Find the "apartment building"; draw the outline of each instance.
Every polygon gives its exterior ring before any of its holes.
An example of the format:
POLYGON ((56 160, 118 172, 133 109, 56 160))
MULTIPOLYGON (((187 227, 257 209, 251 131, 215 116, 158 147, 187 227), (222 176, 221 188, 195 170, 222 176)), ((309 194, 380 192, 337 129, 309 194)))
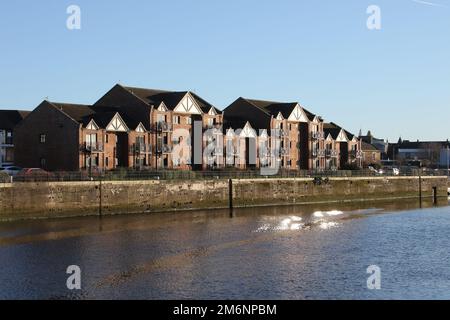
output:
POLYGON ((273 166, 274 161, 278 162, 279 167, 285 169, 325 169, 324 135, 322 118, 308 111, 296 102, 288 103, 248 99, 240 97, 224 110, 225 145, 233 152, 227 152, 227 165, 230 167, 233 163, 228 154, 235 154, 240 162, 234 164, 239 169, 266 166, 273 166))
POLYGON ((16 163, 23 167, 37 167, 52 171, 105 170, 120 168, 185 169, 197 170, 223 166, 223 147, 215 147, 209 153, 205 152, 212 139, 221 141, 223 119, 222 112, 194 93, 189 91, 175 92, 122 86, 117 84, 93 105, 81 105, 43 101, 16 130, 18 158, 16 163))
POLYGON ((0 167, 8 166, 13 165, 15 161, 14 154, 14 127, 24 119, 29 113, 28 111, 10 110, 0 110, 0 167))
POLYGON ((131 118, 142 119, 143 126, 147 128, 151 134, 151 144, 154 146, 150 166, 156 169, 165 169, 198 170, 223 166, 224 161, 221 148, 215 148, 209 153, 204 152, 214 136, 222 136, 223 112, 193 92, 187 91, 168 91, 152 89, 131 87, 116 85, 98 101, 93 105, 98 108, 116 106, 121 113, 131 118))
POLYGON ((37 167, 52 171, 109 170, 118 168, 151 169, 205 170, 229 167, 241 169, 278 168, 289 170, 331 170, 362 166, 363 156, 360 139, 334 123, 324 123, 323 119, 309 111, 296 102, 289 103, 239 98, 222 111, 191 91, 168 91, 124 86, 117 84, 91 106, 44 101, 14 129, 17 165, 24 167, 37 167))
POLYGON ((51 171, 106 170, 110 170, 119 167, 137 167, 144 166, 150 161, 150 151, 148 146, 150 138, 148 132, 142 123, 122 115, 117 108, 104 108, 100 109, 93 106, 85 105, 69 104, 44 101, 23 121, 15 128, 17 154, 16 161, 18 166, 40 168, 51 171))
POLYGON ((326 169, 344 169, 352 167, 356 167, 361 168, 363 156, 361 145, 361 141, 354 135, 335 123, 331 122, 332 123, 324 123, 323 127, 325 138, 326 169))

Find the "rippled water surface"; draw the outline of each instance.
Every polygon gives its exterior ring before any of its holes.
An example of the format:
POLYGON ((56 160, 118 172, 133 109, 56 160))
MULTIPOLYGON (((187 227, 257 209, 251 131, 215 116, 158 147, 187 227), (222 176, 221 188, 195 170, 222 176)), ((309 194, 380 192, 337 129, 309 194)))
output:
POLYGON ((378 203, 345 205, 268 207, 236 210, 231 214, 228 210, 205 211, 97 218, 93 217, 42 221, 29 221, 0 223, 0 299, 243 299, 450 299, 450 209, 446 202, 435 208, 425 203, 421 210, 417 202, 378 203), (79 265, 82 271, 82 291, 69 291, 66 287, 66 268, 70 265, 79 265), (366 268, 371 265, 380 266, 382 274, 381 290, 368 290, 366 268))

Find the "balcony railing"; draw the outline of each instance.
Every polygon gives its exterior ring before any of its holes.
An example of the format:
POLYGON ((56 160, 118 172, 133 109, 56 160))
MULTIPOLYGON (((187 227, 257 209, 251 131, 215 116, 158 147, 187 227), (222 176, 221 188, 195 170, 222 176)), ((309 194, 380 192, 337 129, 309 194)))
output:
POLYGON ((139 154, 144 153, 151 153, 152 149, 152 146, 149 144, 139 143, 135 143, 137 144, 133 144, 130 149, 131 153, 135 153, 139 154))
POLYGON ((158 131, 167 132, 171 132, 173 129, 173 127, 171 123, 168 123, 164 121, 159 121, 161 122, 157 122, 156 127, 156 128, 158 131))
POLYGON ((104 147, 103 143, 95 142, 96 143, 90 142, 89 143, 85 143, 81 145, 80 146, 80 150, 87 153, 103 152, 104 151, 104 147))
POLYGON ((213 129, 220 130, 222 128, 222 124, 208 124, 204 126, 204 129, 209 130, 209 129, 213 129))
POLYGON ((311 132, 311 138, 314 140, 319 140, 324 139, 324 133, 319 131, 315 131, 311 132))
POLYGON ((320 149, 317 151, 318 157, 325 157, 326 155, 326 150, 322 149, 320 149))
POLYGON ((281 148, 280 150, 280 154, 283 156, 287 156, 289 154, 288 149, 284 148, 281 148))
POLYGON ((161 154, 168 154, 172 152, 173 148, 173 147, 167 144, 162 144, 164 145, 159 145, 157 148, 157 152, 161 154))
POLYGON ((363 158, 363 152, 359 150, 351 150, 350 153, 349 153, 352 158, 363 158))
POLYGON ((325 153, 326 157, 333 158, 338 157, 338 153, 337 150, 327 149, 326 148, 325 153))

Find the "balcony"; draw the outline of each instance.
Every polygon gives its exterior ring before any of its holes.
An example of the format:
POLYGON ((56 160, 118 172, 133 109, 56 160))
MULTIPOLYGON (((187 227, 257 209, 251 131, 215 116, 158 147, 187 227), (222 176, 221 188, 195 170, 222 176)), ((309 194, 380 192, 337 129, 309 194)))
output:
POLYGON ((165 132, 171 132, 173 129, 173 127, 171 123, 163 122, 165 121, 159 121, 161 122, 157 122, 156 127, 158 131, 165 132))
POLYGON ((280 155, 285 156, 289 155, 289 153, 288 149, 284 148, 281 148, 280 151, 280 155))
POLYGON ((349 154, 351 158, 356 159, 354 158, 358 159, 363 158, 363 152, 359 150, 351 150, 349 154))
POLYGON ((338 152, 335 150, 330 149, 326 149, 325 152, 325 156, 328 158, 334 158, 338 157, 338 152))
POLYGON ((326 150, 322 149, 319 149, 317 152, 318 157, 322 157, 322 158, 326 156, 326 150))
POLYGON ((172 146, 165 144, 161 145, 160 144, 157 148, 157 152, 161 154, 170 154, 172 152, 173 148, 172 146))
POLYGON ((314 140, 319 140, 324 139, 324 135, 323 132, 318 131, 314 131, 312 132, 311 133, 311 138, 314 140))
POLYGON ((219 124, 215 123, 217 124, 208 124, 204 126, 204 129, 207 130, 215 129, 216 130, 220 130, 221 133, 222 125, 223 124, 219 124))
POLYGON ((89 153, 97 153, 102 152, 104 151, 104 147, 103 143, 95 142, 96 143, 92 142, 87 143, 87 142, 81 145, 80 144, 80 149, 82 152, 89 153))
POLYGON ((139 143, 135 143, 137 144, 133 144, 130 149, 131 153, 140 154, 147 153, 151 153, 152 149, 152 146, 149 144, 139 143))

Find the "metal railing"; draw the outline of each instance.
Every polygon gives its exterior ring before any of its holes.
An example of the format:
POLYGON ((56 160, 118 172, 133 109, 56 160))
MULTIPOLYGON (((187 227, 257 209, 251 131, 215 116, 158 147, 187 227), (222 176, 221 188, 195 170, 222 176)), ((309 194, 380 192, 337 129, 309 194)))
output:
POLYGON ((136 143, 131 146, 130 151, 132 153, 151 153, 152 151, 152 145, 148 144, 140 143, 136 143))
POLYGON ((84 152, 90 153, 95 152, 102 152, 104 151, 104 147, 103 143, 97 142, 86 142, 80 145, 80 150, 84 152))
POLYGON ((173 128, 172 124, 167 122, 161 121, 159 122, 157 122, 156 127, 157 130, 160 131, 165 132, 169 132, 173 130, 173 128))

